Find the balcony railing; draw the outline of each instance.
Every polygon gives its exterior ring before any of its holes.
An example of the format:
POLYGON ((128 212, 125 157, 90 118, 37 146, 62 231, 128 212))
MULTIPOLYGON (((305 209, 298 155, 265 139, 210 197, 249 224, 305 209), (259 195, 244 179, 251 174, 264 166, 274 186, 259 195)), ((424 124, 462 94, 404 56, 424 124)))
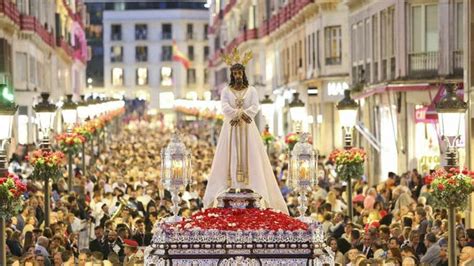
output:
POLYGON ((458 50, 453 52, 453 71, 456 76, 460 76, 463 75, 464 64, 463 60, 463 52, 462 50, 458 50))
POLYGON ((15 4, 8 0, 0 0, 0 13, 2 13, 13 21, 14 23, 18 25, 20 22, 20 13, 16 7, 15 4))
POLYGON ((439 52, 427 52, 409 53, 409 75, 413 77, 423 78, 424 77, 431 77, 436 75, 438 71, 439 56, 439 52))

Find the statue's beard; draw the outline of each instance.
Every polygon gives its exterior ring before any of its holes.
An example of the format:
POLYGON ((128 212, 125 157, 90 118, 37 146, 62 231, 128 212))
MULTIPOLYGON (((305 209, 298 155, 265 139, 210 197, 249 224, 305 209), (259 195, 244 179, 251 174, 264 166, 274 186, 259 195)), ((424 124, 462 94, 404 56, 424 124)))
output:
POLYGON ((237 78, 236 81, 237 86, 238 85, 242 85, 243 83, 243 79, 241 78, 237 78))

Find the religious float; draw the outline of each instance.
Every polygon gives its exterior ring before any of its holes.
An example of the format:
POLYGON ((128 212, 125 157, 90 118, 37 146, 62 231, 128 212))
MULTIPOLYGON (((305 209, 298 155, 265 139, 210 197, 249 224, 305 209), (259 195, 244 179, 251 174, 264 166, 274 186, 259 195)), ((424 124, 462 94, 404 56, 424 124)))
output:
POLYGON ((306 194, 316 182, 315 173, 317 162, 315 151, 307 140, 307 134, 302 134, 298 141, 291 150, 291 158, 289 164, 288 186, 298 195, 300 217, 294 218, 287 215, 288 209, 277 183, 257 126, 253 120, 259 109, 258 91, 248 84, 245 73, 245 66, 252 57, 251 51, 241 54, 235 48, 232 53, 223 56, 223 60, 230 66, 231 82, 222 92, 221 99, 224 120, 216 150, 215 158, 209 176, 203 202, 206 209, 196 213, 188 218, 182 219, 178 216, 180 199, 179 194, 189 185, 193 183, 192 177, 191 156, 178 135, 174 136, 168 146, 161 151, 161 181, 165 189, 171 192, 174 216, 156 225, 152 243, 145 251, 145 264, 151 266, 177 265, 182 266, 193 265, 272 265, 334 265, 331 250, 324 245, 324 235, 320 225, 306 215, 308 201, 306 194))
POLYGON ((260 209, 257 203, 261 197, 249 191, 240 192, 230 191, 219 198, 219 207, 207 209, 194 214, 191 218, 178 221, 163 221, 156 226, 152 243, 145 252, 145 265, 151 266, 178 265, 271 265, 334 265, 333 255, 329 248, 325 246, 324 235, 320 226, 317 222, 303 222, 285 214, 268 209, 260 209))

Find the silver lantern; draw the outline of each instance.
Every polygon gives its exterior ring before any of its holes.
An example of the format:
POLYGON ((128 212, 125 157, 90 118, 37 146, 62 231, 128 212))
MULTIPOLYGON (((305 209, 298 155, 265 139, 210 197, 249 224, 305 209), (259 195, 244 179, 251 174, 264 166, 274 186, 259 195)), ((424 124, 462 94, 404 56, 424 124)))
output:
POLYGON ((187 185, 191 183, 191 155, 184 144, 180 139, 178 135, 174 134, 170 142, 166 148, 162 150, 161 155, 162 156, 161 163, 161 181, 165 189, 171 192, 173 205, 172 210, 174 215, 173 220, 176 222, 182 219, 178 216, 180 208, 179 204, 181 200, 179 194, 185 191, 187 185))
POLYGON ((308 141, 308 133, 301 133, 298 143, 294 147, 291 153, 289 167, 288 186, 299 194, 298 199, 299 204, 298 208, 300 215, 299 219, 303 221, 308 221, 309 219, 305 214, 308 208, 308 200, 306 193, 310 191, 315 184, 317 184, 316 174, 317 170, 317 155, 312 146, 308 141))

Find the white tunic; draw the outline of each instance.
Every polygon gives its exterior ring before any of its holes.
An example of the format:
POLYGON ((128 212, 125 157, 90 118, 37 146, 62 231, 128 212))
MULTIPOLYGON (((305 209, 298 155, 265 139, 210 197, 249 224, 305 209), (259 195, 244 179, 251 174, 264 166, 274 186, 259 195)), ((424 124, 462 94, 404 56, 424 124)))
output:
MULTIPOLYGON (((248 171, 249 181, 248 185, 238 182, 236 173, 237 171, 237 138, 236 133, 232 134, 232 141, 230 132, 231 128, 230 121, 236 116, 239 111, 236 107, 235 101, 236 97, 229 87, 225 87, 222 92, 221 98, 222 110, 224 114, 224 121, 218 142, 203 202, 206 208, 212 207, 217 197, 228 188, 229 162, 229 153, 231 158, 230 163, 230 172, 233 188, 246 188, 251 189, 263 197, 268 207, 288 213, 288 209, 280 190, 275 177, 259 131, 254 121, 247 125, 248 151, 248 171), (233 147, 228 147, 231 142, 233 147)), ((251 85, 244 94, 243 112, 244 112, 253 119, 258 112, 259 108, 259 98, 256 89, 251 85)))

